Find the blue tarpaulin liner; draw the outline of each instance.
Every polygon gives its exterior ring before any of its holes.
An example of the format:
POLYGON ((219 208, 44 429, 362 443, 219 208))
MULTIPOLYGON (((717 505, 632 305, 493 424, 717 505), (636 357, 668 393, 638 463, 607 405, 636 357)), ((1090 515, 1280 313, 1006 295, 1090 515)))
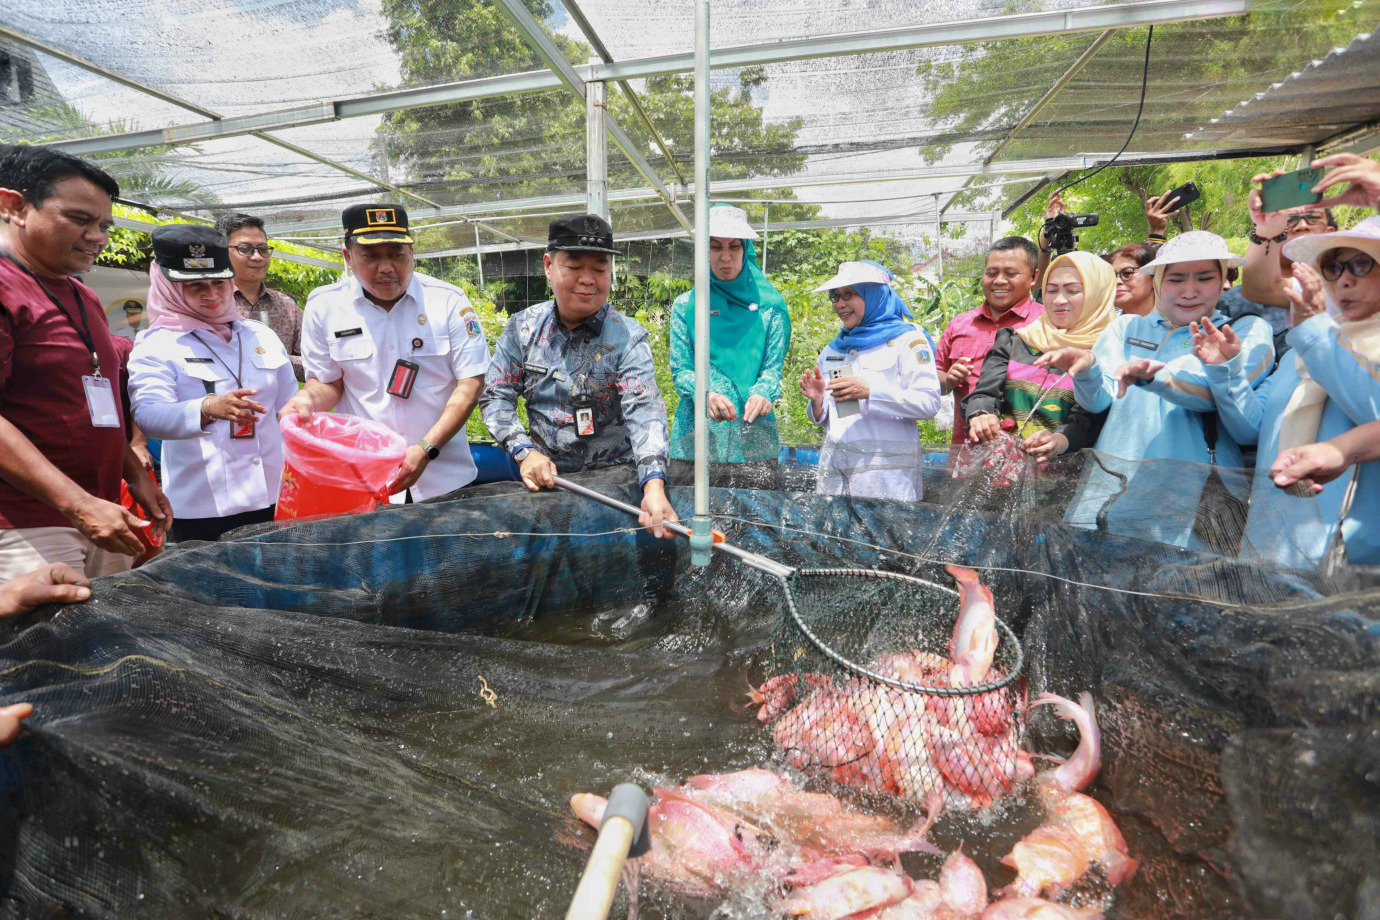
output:
MULTIPOLYGON (((0 752, 0 917, 527 917, 563 915, 593 836, 569 815, 569 795, 631 780, 663 786, 695 773, 773 764, 772 740, 742 703, 745 684, 757 681, 783 602, 771 579, 720 556, 708 570, 691 568, 684 543, 655 540, 617 513, 571 494, 533 494, 496 483, 423 505, 234 534, 227 542, 177 547, 136 572, 99 581, 92 601, 1 624, 0 703, 30 701, 37 707, 16 744, 0 752)), ((784 493, 714 490, 716 523, 737 544, 789 564, 870 566, 938 578, 943 562, 978 567, 1025 646, 1029 692, 1094 690, 1105 737, 1105 763, 1095 794, 1113 811, 1142 870, 1118 890, 1111 917, 1368 917, 1380 912, 1379 594, 1363 572, 1326 579, 1066 526, 1061 515, 1078 475, 1067 471, 997 489, 981 482, 955 483, 942 502, 908 503, 784 493)), ((933 837, 946 850, 963 840, 995 884, 1016 829, 941 823, 933 837)), ((706 916, 712 907, 653 890, 642 916, 706 916)), ((1072 748, 1067 727, 1038 709, 1029 728, 1041 751, 1072 748)), ((584 481, 634 503, 637 490, 619 470, 584 481)), ((672 489, 673 503, 688 514, 689 490, 672 489)))

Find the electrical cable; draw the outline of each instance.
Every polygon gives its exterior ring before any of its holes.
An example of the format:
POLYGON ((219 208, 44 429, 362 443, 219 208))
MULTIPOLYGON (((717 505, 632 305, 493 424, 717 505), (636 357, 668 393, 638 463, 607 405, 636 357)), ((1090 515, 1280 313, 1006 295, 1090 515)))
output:
POLYGON ((1054 194, 1060 194, 1065 190, 1080 184, 1113 164, 1128 147, 1135 134, 1142 116, 1148 84, 1148 72, 1154 28, 1152 24, 1148 31, 1145 50, 1141 93, 1137 113, 1130 132, 1123 146, 1109 161, 1076 180, 1061 187, 1054 194))

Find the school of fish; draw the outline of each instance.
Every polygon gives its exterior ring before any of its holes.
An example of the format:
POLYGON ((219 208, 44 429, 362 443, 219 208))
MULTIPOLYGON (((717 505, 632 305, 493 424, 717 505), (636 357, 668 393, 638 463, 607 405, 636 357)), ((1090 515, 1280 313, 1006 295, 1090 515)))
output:
MULTIPOLYGON (((1104 806, 1083 792, 1101 769, 1101 742, 1090 693, 1081 694, 1078 702, 1043 693, 1028 706, 1052 706, 1058 716, 1077 725, 1080 741, 1073 755, 1056 767, 1037 774, 1029 755, 1018 748, 1013 703, 1002 693, 912 701, 918 694, 873 691, 876 698, 860 706, 861 687, 842 688, 818 675, 779 677, 753 692, 761 720, 778 719, 773 735, 793 766, 829 765, 833 780, 923 803, 927 816, 911 828, 857 810, 832 794, 805 791, 786 775, 761 768, 695 776, 675 789, 657 788, 650 813, 652 850, 638 861, 641 871, 682 894, 705 899, 765 881, 774 915, 834 920, 1095 920, 1103 915, 1057 901, 1097 865, 1113 887, 1137 871, 1122 835, 1104 806), (925 837, 944 806, 984 807, 1029 780, 1046 819, 1000 861, 1017 872, 1014 881, 990 895, 982 869, 959 849, 947 857, 936 879, 913 880, 900 869, 900 853, 917 851, 942 855, 925 837)), ((992 595, 971 570, 950 567, 963 597, 948 657, 918 652, 875 663, 908 682, 964 687, 996 680, 991 664, 998 644, 992 595)), ((576 817, 597 829, 607 802, 601 796, 578 792, 570 801, 576 817)))
MULTIPOLYGON (((1019 747, 1016 700, 1006 688, 969 696, 927 696, 857 679, 842 681, 822 674, 792 673, 774 677, 749 693, 761 721, 774 720, 773 737, 791 765, 801 770, 823 765, 837 782, 913 801, 935 812, 947 806, 982 808, 1006 795, 1036 772, 1028 754, 1019 747)), ((992 665, 1000 641, 991 591, 971 569, 949 566, 960 592, 960 612, 949 645, 949 656, 918 650, 884 655, 868 664, 872 670, 914 685, 941 688, 977 687, 997 681, 1004 675, 992 665)))

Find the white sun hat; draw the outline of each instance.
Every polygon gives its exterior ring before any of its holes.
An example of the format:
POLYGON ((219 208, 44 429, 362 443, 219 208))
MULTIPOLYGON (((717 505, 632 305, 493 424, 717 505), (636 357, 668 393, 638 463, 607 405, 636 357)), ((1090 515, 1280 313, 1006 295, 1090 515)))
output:
POLYGON ((1373 216, 1361 221, 1349 230, 1300 236, 1286 243, 1283 251, 1286 257, 1296 262, 1316 266, 1321 255, 1329 250, 1340 248, 1354 248, 1365 252, 1380 261, 1380 216, 1373 216))
POLYGON ((890 285, 892 278, 891 273, 877 265, 862 261, 842 262, 837 274, 828 281, 814 289, 816 293, 834 289, 853 286, 860 283, 875 283, 890 285))
POLYGON ((1140 273, 1153 275, 1157 267, 1177 263, 1212 260, 1220 262, 1225 267, 1242 266, 1246 260, 1231 253, 1225 240, 1217 234, 1200 230, 1180 234, 1160 247, 1155 259, 1140 268, 1140 273))
POLYGON ((749 225, 747 215, 744 209, 725 205, 714 205, 709 211, 709 236, 733 239, 756 240, 760 235, 749 225))

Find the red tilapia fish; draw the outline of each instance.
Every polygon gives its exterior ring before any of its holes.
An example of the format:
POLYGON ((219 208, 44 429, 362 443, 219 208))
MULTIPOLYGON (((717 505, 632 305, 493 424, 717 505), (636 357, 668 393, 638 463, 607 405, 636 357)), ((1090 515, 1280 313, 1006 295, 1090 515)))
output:
POLYGON ((1074 755, 1058 767, 1035 776, 1035 791, 1048 816, 1047 821, 1017 844, 1001 862, 1018 870, 1017 879, 1004 891, 1015 896, 1059 895, 1082 877, 1093 864, 1100 864, 1113 887, 1134 874, 1139 863, 1130 857, 1125 840, 1107 810, 1096 800, 1082 793, 1096 775, 1101 765, 1100 733, 1095 720, 1091 693, 1081 693, 1079 704, 1047 692, 1039 696, 1031 706, 1052 705, 1060 716, 1077 724, 1081 738, 1074 755))
MULTIPOLYGON (((1006 689, 970 696, 942 696, 900 691, 873 681, 836 679, 816 672, 774 676, 749 694, 761 721, 773 721, 773 739, 794 768, 827 767, 834 781, 923 804, 933 817, 943 806, 983 807, 1008 794, 1017 783, 1034 775, 1033 765, 1020 746, 1012 693, 1006 689)), ((949 657, 920 650, 882 655, 868 664, 872 670, 914 685, 948 688, 973 687, 998 680, 1003 674, 992 666, 999 641, 993 594, 971 569, 949 566, 960 592, 960 612, 949 645, 949 657)))

